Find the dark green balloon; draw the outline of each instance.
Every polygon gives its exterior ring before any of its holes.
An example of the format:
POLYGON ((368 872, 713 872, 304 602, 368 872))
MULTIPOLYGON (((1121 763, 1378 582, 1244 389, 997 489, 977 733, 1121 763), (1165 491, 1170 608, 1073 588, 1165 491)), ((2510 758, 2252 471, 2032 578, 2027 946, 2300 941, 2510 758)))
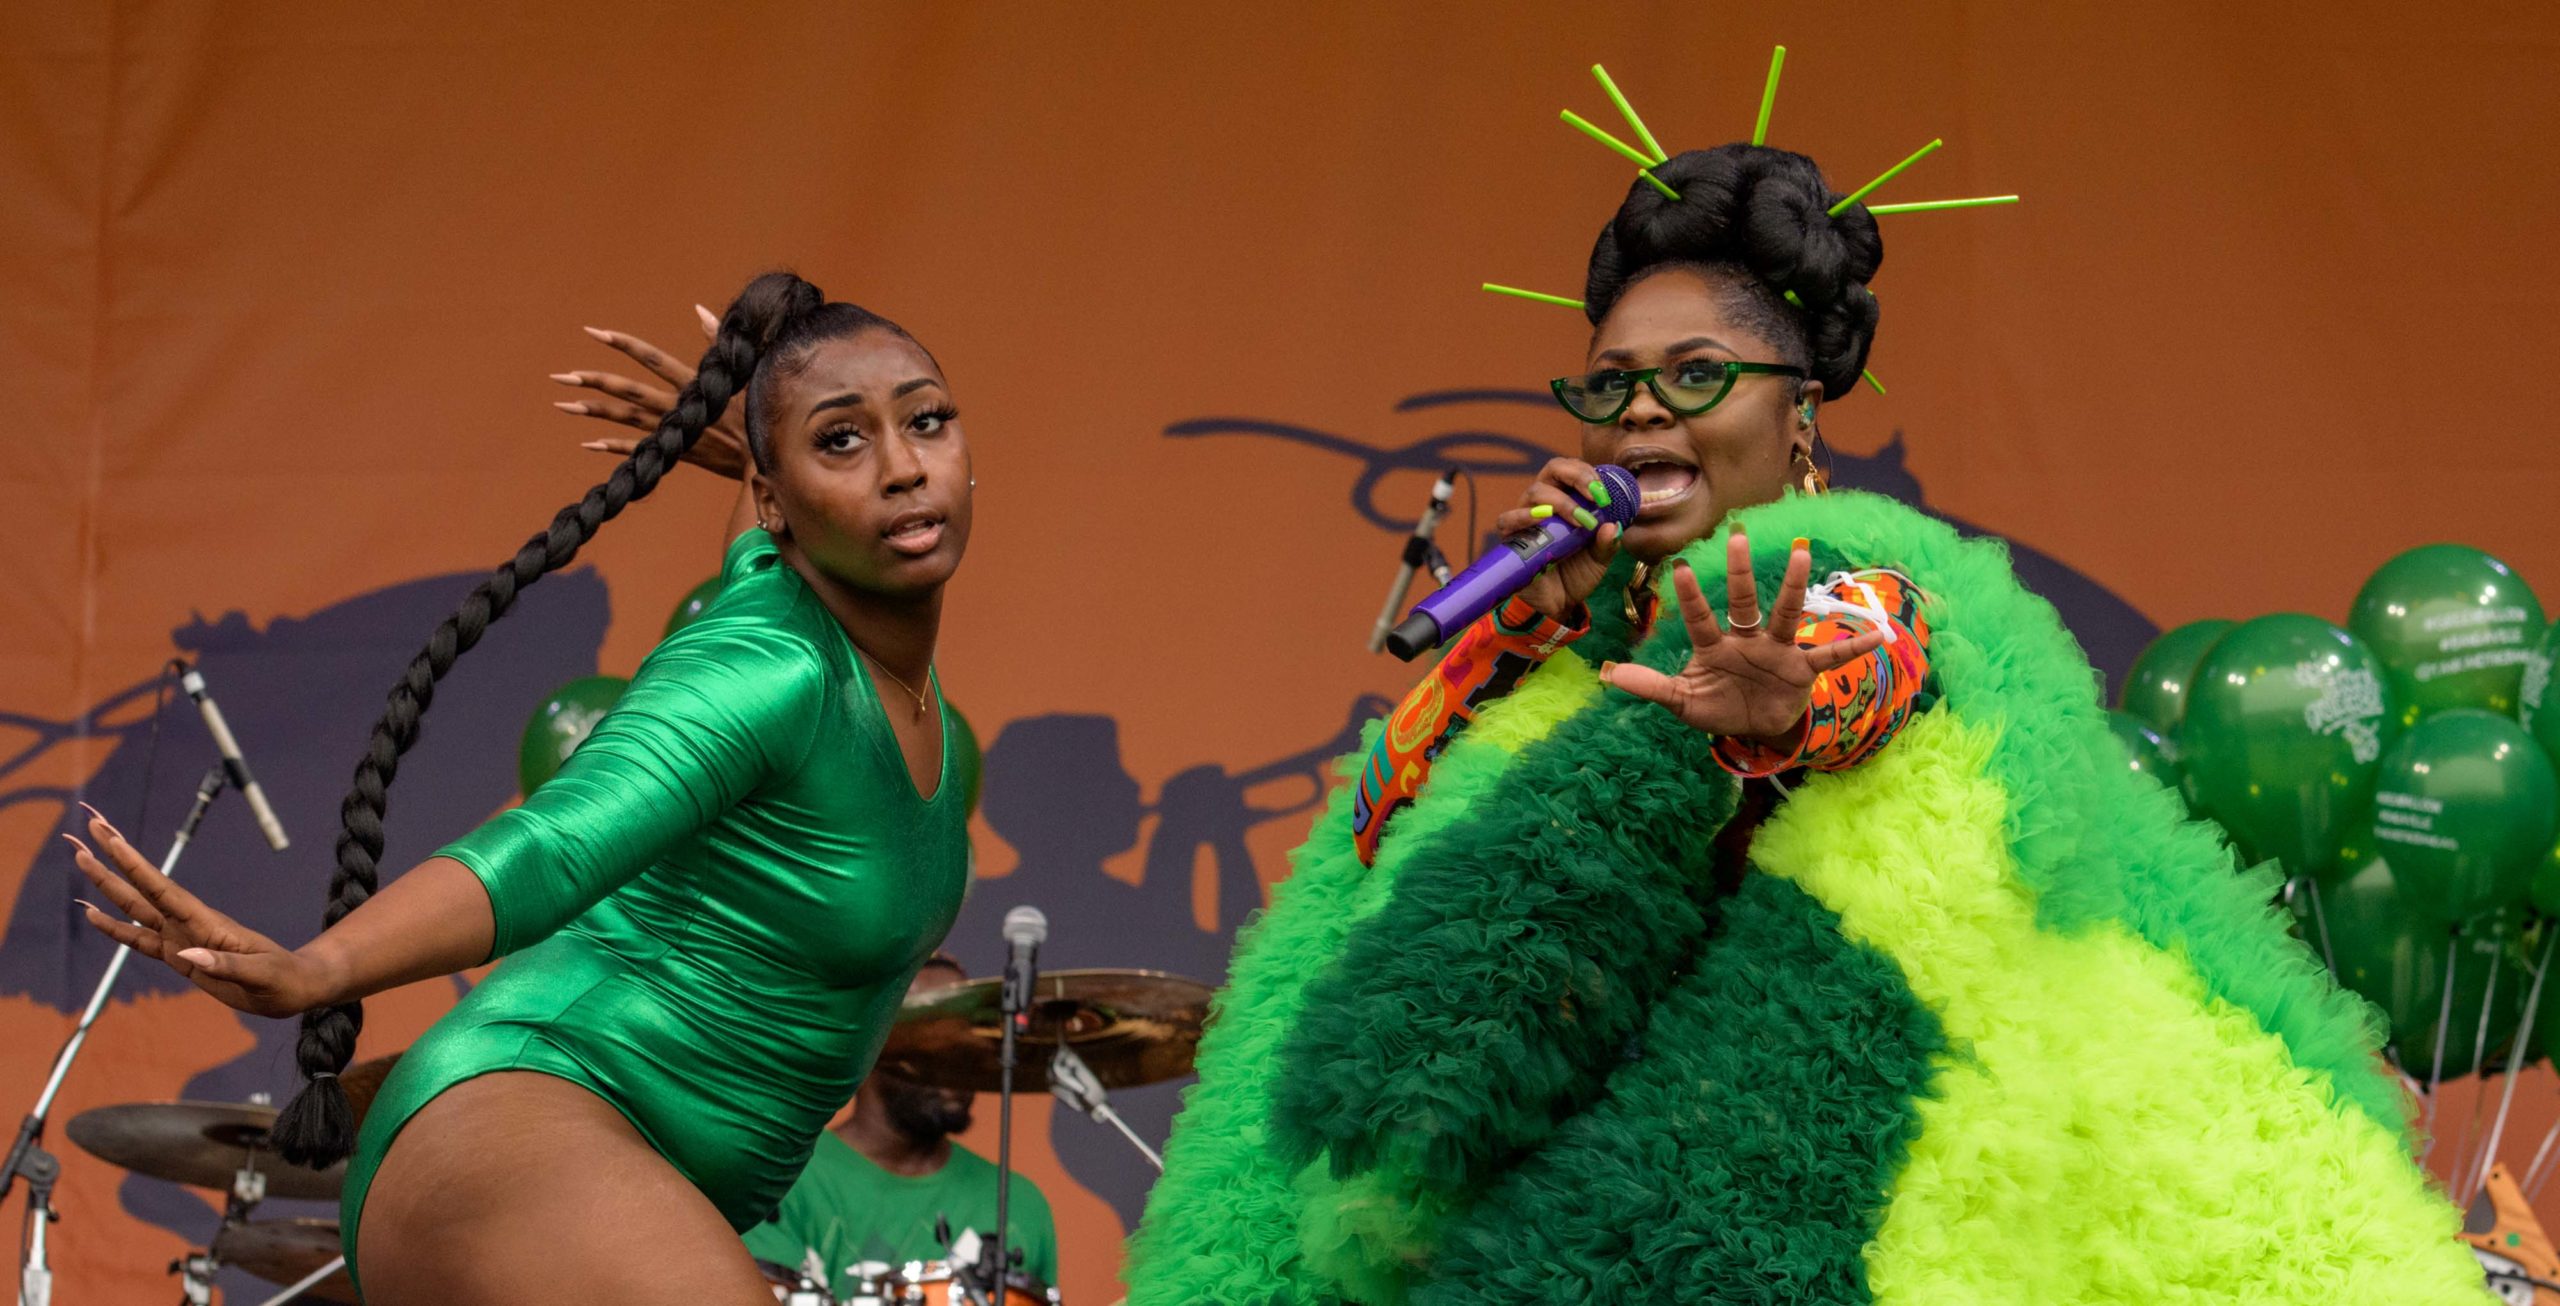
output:
POLYGON ((661 637, 673 634, 698 619, 722 590, 723 577, 716 575, 690 590, 670 614, 661 637))
POLYGON ((2560 776, 2521 725, 2506 717, 2479 709, 2455 709, 2431 714, 2409 730, 2381 761, 2370 820, 2356 843, 2388 856, 2417 909, 2433 908, 2441 922, 2466 919, 2480 912, 2522 902, 2540 865, 2549 857, 2560 816, 2560 776))
MULTIPOLYGON (((2479 1028, 2483 1005, 2489 1009, 2488 1059, 2496 1063, 2516 1032, 2532 974, 2521 936, 2521 917, 2513 913, 2483 915, 2457 934, 2427 912, 2415 910, 2388 860, 2371 856, 2319 890, 2319 909, 2338 982, 2374 1003, 2384 1013, 2401 1066, 2423 1084, 2435 1069, 2436 1031, 2443 1013, 2448 953, 2453 967, 2453 1002, 2443 1050, 2442 1079, 2460 1078, 2478 1068, 2479 1028), (2496 992, 2490 993, 2491 972, 2496 972, 2496 992)), ((2318 952, 2322 941, 2307 892, 2296 894, 2294 909, 2302 935, 2318 952)))
POLYGON ((2162 735, 2143 721, 2126 712, 2108 712, 2109 724, 2119 743, 2123 745, 2131 771, 2152 777, 2165 785, 2176 787, 2178 779, 2174 766, 2172 749, 2162 735))
POLYGON ((2384 751, 2386 706, 2380 666, 2358 641, 2330 623, 2304 614, 2276 614, 2241 623, 2213 645, 2188 688, 2183 719, 2176 734, 2176 754, 2190 806, 2224 825, 2249 861, 2278 860, 2289 873, 2326 876, 2335 870, 2338 846, 2369 804, 2376 765, 2384 751))
POLYGON ((2465 706, 2515 716, 2526 659, 2543 632, 2544 611, 2532 590, 2503 562, 2467 545, 2437 544, 2413 549, 2390 560, 2367 581, 2355 600, 2347 625, 2386 667, 2401 726, 2413 725, 2427 713, 2465 706))
POLYGON ((2236 625, 2233 621, 2216 619, 2193 622, 2163 632, 2147 646, 2130 669, 2119 694, 2119 709, 2148 724, 2161 735, 2173 738, 2182 718, 2187 690, 2202 659, 2216 642, 2236 625))
POLYGON ((2546 916, 2560 917, 2560 844, 2555 844, 2553 851, 2537 865, 2528 889, 2528 901, 2533 908, 2546 916))
POLYGON ((518 759, 520 792, 528 796, 551 777, 628 687, 628 679, 614 676, 590 676, 569 682, 546 698, 528 720, 521 739, 518 759))
POLYGON ((2556 765, 2560 765, 2560 694, 2552 693, 2555 665, 2560 663, 2560 622, 2556 622, 2544 632, 2526 663, 2520 681, 2519 717, 2556 765))

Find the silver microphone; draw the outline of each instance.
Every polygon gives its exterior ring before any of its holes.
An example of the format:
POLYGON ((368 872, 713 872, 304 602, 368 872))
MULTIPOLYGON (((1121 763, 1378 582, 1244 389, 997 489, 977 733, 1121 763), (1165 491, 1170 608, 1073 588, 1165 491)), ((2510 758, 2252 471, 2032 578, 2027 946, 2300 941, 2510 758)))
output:
POLYGON ((1038 949, 1047 937, 1048 924, 1044 914, 1035 907, 1025 905, 1012 908, 1003 919, 1002 933, 1009 946, 1001 1008, 1008 1013, 1027 1011, 1031 1005, 1038 949))
MULTIPOLYGON (((1396 576, 1367 644, 1368 652, 1382 651, 1387 636, 1402 614, 1405 597, 1418 570, 1434 561, 1433 536, 1449 510, 1459 469, 1451 468, 1443 473, 1432 488, 1430 502, 1405 543, 1396 576)), ((1432 567, 1444 584, 1447 578, 1445 561, 1432 567)))
POLYGON ((191 665, 181 679, 181 687, 196 705, 215 743, 230 782, 246 799, 267 842, 278 852, 287 849, 289 841, 264 792, 248 768, 238 743, 216 703, 210 695, 201 671, 191 665))

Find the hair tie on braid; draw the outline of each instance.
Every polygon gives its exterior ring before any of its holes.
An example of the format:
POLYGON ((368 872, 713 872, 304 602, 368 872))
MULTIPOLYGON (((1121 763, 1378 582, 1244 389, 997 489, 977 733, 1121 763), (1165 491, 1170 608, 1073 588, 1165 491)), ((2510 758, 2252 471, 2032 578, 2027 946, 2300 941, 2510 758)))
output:
MULTIPOLYGON (((751 282, 728 308, 693 380, 682 389, 666 417, 605 480, 567 507, 484 581, 434 631, 392 690, 340 809, 342 825, 323 928, 333 926, 368 900, 377 888, 387 793, 439 682, 495 621, 504 616, 523 589, 570 562, 602 525, 651 490, 756 375, 760 363, 794 322, 826 306, 823 292, 795 275, 771 272, 751 282)), ((339 1075, 352 1060, 363 1019, 362 1002, 348 1002, 304 1013, 295 1055, 307 1084, 281 1111, 270 1134, 278 1154, 296 1164, 323 1169, 353 1151, 357 1120, 339 1075)))

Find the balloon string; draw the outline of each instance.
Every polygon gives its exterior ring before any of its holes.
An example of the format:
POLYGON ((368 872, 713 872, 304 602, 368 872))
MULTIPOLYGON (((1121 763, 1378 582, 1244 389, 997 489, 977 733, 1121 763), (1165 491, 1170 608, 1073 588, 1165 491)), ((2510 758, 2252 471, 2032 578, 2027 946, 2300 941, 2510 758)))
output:
POLYGON ((2336 973, 2334 952, 2316 879, 2307 875, 2302 878, 2303 889, 2307 894, 2313 920, 2319 939, 2323 956, 2334 978, 2336 973))
POLYGON ((2457 1192, 2468 1182, 2472 1140, 2478 1128, 2486 1100, 2486 1054, 2489 1026, 2501 967, 2493 953, 2489 963, 2489 970, 2476 1029, 2474 1057, 2471 1064, 2482 1080, 2473 1093, 2471 1108, 2451 1159, 2448 1192, 2457 1192))
POLYGON ((2560 1144, 2560 1121, 2555 1121, 2544 1137, 2527 1169, 2522 1189, 2529 1202, 2538 1196, 2539 1191, 2548 1178, 2543 1169, 2545 1163, 2550 1157, 2556 1144, 2560 1144))
POLYGON ((2445 1048, 2452 1007, 2453 989, 2458 953, 2458 936, 2449 934, 2443 992, 2435 1034, 2433 1061, 2427 1083, 2425 1104, 2421 1129, 2425 1138, 2420 1158, 2422 1163, 2430 1158, 2435 1144, 2435 1126, 2437 1110, 2437 1090, 2441 1084, 2445 1048))
POLYGON ((2546 930, 2549 935, 2508 1054, 2500 1103, 2480 1159, 2471 1192, 2473 1197, 2485 1183, 2487 1171, 2494 1163, 2513 1101, 2519 1068, 2529 1031, 2533 1029, 2539 1002, 2555 948, 2560 946, 2560 926, 2546 930))

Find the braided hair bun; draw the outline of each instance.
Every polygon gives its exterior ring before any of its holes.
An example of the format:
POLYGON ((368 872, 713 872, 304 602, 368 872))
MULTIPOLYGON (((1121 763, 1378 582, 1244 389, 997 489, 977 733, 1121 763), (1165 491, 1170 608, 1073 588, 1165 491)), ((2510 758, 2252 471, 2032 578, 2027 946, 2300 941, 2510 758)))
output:
POLYGON ((1833 216, 1826 211, 1837 200, 1813 160, 1795 152, 1738 143, 1682 153, 1650 170, 1681 196, 1673 201, 1639 178, 1598 238, 1590 260, 1585 295, 1586 314, 1596 327, 1632 283, 1669 265, 1734 269, 1758 284, 1801 326, 1809 374, 1833 400, 1847 394, 1862 373, 1878 319, 1877 301, 1865 288, 1880 266, 1883 251, 1875 220, 1861 204, 1833 216))

